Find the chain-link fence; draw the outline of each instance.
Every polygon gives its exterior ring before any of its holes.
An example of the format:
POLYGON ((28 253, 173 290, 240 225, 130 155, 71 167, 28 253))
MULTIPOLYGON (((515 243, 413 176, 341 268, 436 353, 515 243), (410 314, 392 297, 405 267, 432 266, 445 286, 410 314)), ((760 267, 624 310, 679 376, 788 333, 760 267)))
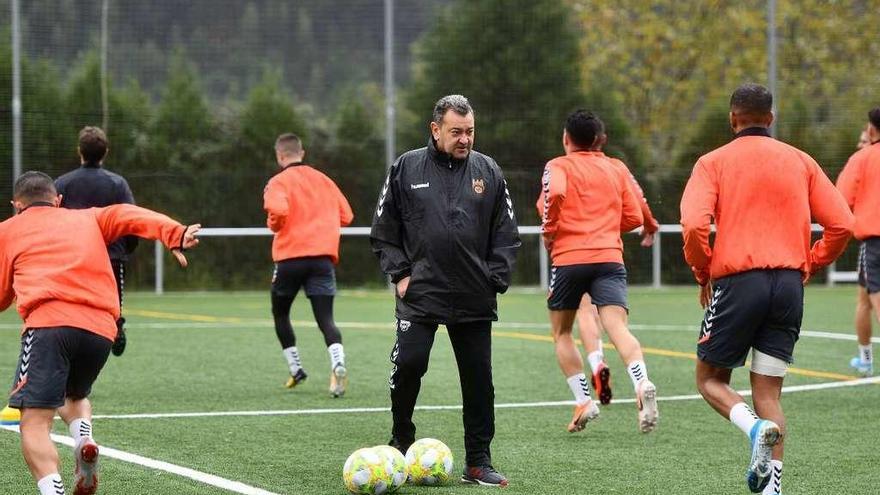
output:
MULTIPOLYGON (((880 77, 872 64, 880 39, 870 35, 880 16, 876 3, 869 0, 781 2, 770 17, 772 1, 708 1, 464 0, 194 0, 189 2, 116 0, 16 0, 20 10, 22 167, 59 175, 77 166, 76 134, 83 125, 105 125, 112 145, 105 166, 127 177, 138 203, 211 228, 263 226, 262 188, 276 169, 271 145, 278 133, 292 131, 304 137, 308 160, 334 178, 353 204, 356 226, 368 226, 387 162, 384 146, 389 133, 396 138, 396 153, 425 145, 432 102, 445 93, 465 93, 476 109, 476 148, 496 158, 505 170, 521 226, 539 222, 534 207, 543 163, 561 152, 562 118, 575 107, 595 108, 608 124, 610 141, 606 151, 625 160, 638 176, 661 223, 677 223, 680 194, 697 157, 730 139, 726 103, 732 88, 745 81, 768 82, 770 21, 776 27, 777 136, 813 154, 833 180, 854 148, 869 109, 880 102, 875 93, 880 77), (395 99, 388 113, 385 35, 390 33, 395 99), (386 8, 393 9, 393 25, 386 26, 386 8)), ((167 270, 168 288, 252 288, 265 286, 270 274, 269 238, 214 238, 200 247, 190 271, 167 270)), ((7 179, 0 180, 0 197, 10 198, 13 172, 12 14, 1 10, 0 71, 0 149, 7 179)), ((338 281, 347 287, 383 283, 366 238, 344 238, 338 281)), ((678 235, 662 237, 663 283, 691 283, 678 235)), ((631 281, 651 282, 651 254, 632 237, 625 240, 631 281)), ((538 284, 538 242, 527 238, 514 282, 524 285, 538 284)), ((147 288, 153 284, 153 250, 143 245, 129 268, 131 286, 147 288)), ((840 266, 847 268, 855 258, 848 252, 840 266)))

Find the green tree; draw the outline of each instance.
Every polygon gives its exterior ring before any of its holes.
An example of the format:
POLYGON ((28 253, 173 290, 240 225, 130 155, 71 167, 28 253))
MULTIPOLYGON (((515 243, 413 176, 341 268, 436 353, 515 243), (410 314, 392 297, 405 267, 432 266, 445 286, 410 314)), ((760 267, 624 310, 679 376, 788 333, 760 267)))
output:
POLYGON ((287 132, 294 132, 303 140, 304 144, 308 144, 308 129, 306 123, 298 114, 288 91, 283 84, 281 70, 266 68, 263 73, 262 80, 252 88, 247 97, 240 115, 239 142, 237 146, 243 156, 251 157, 257 162, 274 164, 275 158, 273 150, 274 142, 278 135, 287 132))
POLYGON ((443 10, 430 30, 417 42, 412 84, 403 96, 402 141, 408 147, 424 146, 428 136, 427 126, 435 100, 446 94, 459 93, 468 97, 475 109, 476 119, 475 148, 494 157, 505 170, 521 219, 534 218, 534 202, 538 192, 541 170, 548 159, 561 154, 561 133, 565 117, 572 110, 585 105, 584 85, 578 64, 581 54, 568 7, 558 0, 459 0, 443 10))

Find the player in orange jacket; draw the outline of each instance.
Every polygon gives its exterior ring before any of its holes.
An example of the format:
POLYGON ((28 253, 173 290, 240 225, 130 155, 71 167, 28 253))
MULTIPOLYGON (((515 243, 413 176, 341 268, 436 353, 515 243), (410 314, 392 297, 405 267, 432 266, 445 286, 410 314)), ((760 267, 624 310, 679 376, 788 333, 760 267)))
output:
POLYGON ((729 143, 701 157, 696 163, 680 203, 685 257, 701 287, 699 300, 706 311, 697 345, 696 381, 701 394, 718 413, 729 419, 750 438, 752 455, 746 477, 750 491, 777 495, 781 490, 784 420, 780 399, 782 385, 800 329, 803 311, 803 284, 813 272, 835 260, 846 246, 851 234, 854 220, 844 200, 817 163, 808 154, 772 138, 767 130, 773 121, 772 96, 765 86, 746 84, 736 89, 731 98, 729 122, 737 136, 729 143), (754 412, 729 385, 733 369, 744 365, 749 351, 753 351, 750 375, 754 412), (811 217, 824 227, 823 237, 811 247, 811 217), (713 246, 708 242, 712 223, 717 227, 713 246))
POLYGON ((567 118, 562 141, 566 154, 547 163, 543 177, 543 192, 538 207, 542 217, 542 229, 545 245, 550 252, 553 263, 548 300, 549 316, 560 367, 576 400, 576 406, 567 430, 574 432, 582 430, 588 422, 599 415, 598 405, 592 400, 583 369, 583 360, 571 334, 575 316, 584 294, 589 294, 598 311, 602 324, 626 365, 636 391, 640 431, 646 433, 655 429, 658 419, 656 388, 649 380, 640 344, 627 329, 626 271, 623 263, 621 234, 642 225, 644 220, 639 199, 633 189, 631 176, 626 168, 614 163, 600 151, 605 142, 604 123, 590 111, 578 110, 567 118))
POLYGON ((113 271, 107 253, 107 245, 126 235, 160 240, 171 250, 183 267, 187 264, 181 250, 196 246, 199 225, 184 226, 166 216, 128 204, 79 210, 59 208, 61 200, 50 177, 40 172, 25 172, 15 182, 12 203, 18 214, 0 224, 0 310, 6 310, 15 299, 24 324, 21 340, 21 352, 9 401, 9 406, 21 410, 20 430, 23 454, 42 495, 64 493, 58 455, 49 435, 56 412, 68 425, 75 442, 75 495, 94 494, 97 488, 98 447, 92 437, 91 405, 88 399, 92 386, 108 357, 116 332, 120 308, 113 271))
POLYGON ((299 290, 303 288, 311 303, 314 316, 327 344, 331 364, 330 391, 332 397, 340 397, 344 394, 347 380, 347 372, 341 334, 334 321, 333 306, 336 287, 334 266, 339 260, 340 227, 352 223, 353 214, 348 201, 333 181, 323 173, 303 163, 305 152, 300 138, 293 134, 283 134, 277 138, 275 145, 276 160, 281 170, 268 183, 264 191, 264 208, 267 213, 267 225, 275 234, 272 246, 272 257, 275 264, 271 291, 272 311, 277 335, 290 371, 285 387, 293 388, 306 379, 307 375, 302 366, 290 317, 291 306, 299 290))
POLYGON ((837 186, 856 217, 855 237, 861 241, 858 266, 858 284, 856 315, 856 330, 858 342, 858 356, 851 359, 850 366, 864 376, 873 375, 873 362, 871 308, 877 313, 880 309, 880 224, 877 220, 880 216, 880 170, 880 106, 868 112, 869 122, 861 137, 867 137, 867 143, 859 142, 859 149, 849 160, 837 179, 837 186))
MULTIPOLYGON (((592 372, 591 380, 594 391, 601 404, 605 405, 610 404, 613 396, 611 385, 611 372, 604 358, 601 322, 597 307, 593 304, 589 294, 584 294, 577 312, 577 321, 580 338, 592 372)), ((635 177, 623 161, 603 154, 613 165, 625 171, 631 179, 630 185, 633 195, 638 198, 641 211, 644 219, 640 245, 647 248, 653 245, 655 235, 659 228, 659 224, 652 212, 642 189, 635 177)), ((544 198, 543 193, 539 196, 536 207, 541 214, 544 198)), ((607 135, 603 134, 600 139, 601 145, 594 151, 601 152, 601 148, 607 141, 607 135)))

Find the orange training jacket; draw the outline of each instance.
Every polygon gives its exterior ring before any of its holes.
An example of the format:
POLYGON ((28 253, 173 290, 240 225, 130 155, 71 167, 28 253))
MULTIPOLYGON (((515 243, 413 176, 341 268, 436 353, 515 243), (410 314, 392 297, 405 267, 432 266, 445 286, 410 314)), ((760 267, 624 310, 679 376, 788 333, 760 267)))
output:
POLYGON ((811 273, 835 260, 845 248, 852 231, 854 219, 842 197, 816 162, 806 153, 770 137, 765 128, 750 128, 742 132, 731 142, 701 157, 697 162, 685 189, 680 205, 684 242, 684 256, 701 286, 710 280, 754 269, 795 269, 803 272, 805 280, 811 273), (822 238, 811 247, 811 216, 825 228, 822 238), (710 224, 714 221, 717 230, 713 247, 709 245, 710 224))
POLYGON ((871 237, 880 236, 880 143, 876 143, 856 152, 849 160, 837 180, 837 187, 852 210, 855 217, 854 237, 861 240, 871 237))
POLYGON ((313 256, 330 256, 334 264, 339 262, 340 227, 348 225, 352 222, 353 214, 348 201, 333 181, 323 173, 307 165, 293 164, 285 167, 269 181, 264 191, 264 208, 267 213, 267 225, 275 234, 272 247, 272 257, 275 262, 293 258, 313 256))
POLYGON ((549 242, 553 266, 560 266, 576 264, 610 262, 623 263, 621 234, 642 225, 643 217, 639 200, 633 188, 631 175, 625 166, 617 165, 600 151, 577 151, 551 160, 545 167, 542 182, 542 192, 536 205, 542 220, 542 230, 545 240, 549 242))
POLYGON ((659 229, 659 223, 654 216, 650 208, 642 188, 636 179, 624 162, 616 158, 607 157, 612 163, 626 171, 631 180, 630 184, 634 195, 638 198, 643 218, 643 229, 649 234, 655 234, 659 229))
POLYGON ((164 215, 132 205, 121 204, 103 208, 73 210, 35 204, 0 224, 0 310, 5 310, 16 298, 17 308, 27 328, 69 326, 89 331, 113 341, 117 333, 116 320, 120 314, 116 284, 107 252, 107 245, 122 236, 129 235, 160 240, 170 249, 180 247, 185 227, 164 215))

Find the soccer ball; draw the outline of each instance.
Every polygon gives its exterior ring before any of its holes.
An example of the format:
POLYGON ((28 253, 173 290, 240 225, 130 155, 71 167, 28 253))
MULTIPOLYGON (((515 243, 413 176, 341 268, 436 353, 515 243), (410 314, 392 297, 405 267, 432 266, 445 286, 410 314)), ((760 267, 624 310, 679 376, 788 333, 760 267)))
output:
POLYGON ((393 471, 388 467, 392 464, 383 453, 373 448, 363 448, 352 453, 346 461, 343 470, 343 480, 346 487, 351 494, 360 495, 379 495, 390 493, 393 480, 393 471))
POLYGON ((450 449, 441 441, 430 438, 425 438, 417 441, 411 445, 406 454, 406 459, 410 481, 415 484, 424 485, 443 485, 451 478, 453 467, 453 457, 450 449))
POLYGON ((380 445, 373 448, 384 458, 386 464, 385 468, 387 472, 391 474, 391 484, 388 492, 391 493, 395 491, 406 482, 408 475, 407 463, 403 454, 397 449, 387 445, 380 445))

